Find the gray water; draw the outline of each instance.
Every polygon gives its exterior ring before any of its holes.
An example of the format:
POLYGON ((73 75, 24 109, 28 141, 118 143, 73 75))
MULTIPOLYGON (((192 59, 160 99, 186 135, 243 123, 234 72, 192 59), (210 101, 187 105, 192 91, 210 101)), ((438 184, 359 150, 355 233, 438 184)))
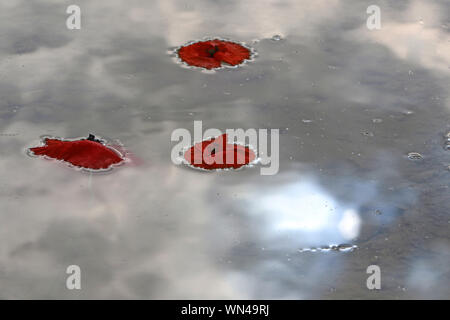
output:
POLYGON ((449 1, 377 1, 381 9, 381 29, 370 31, 366 26, 368 1, 317 0, 253 1, 77 1, 82 13, 81 30, 66 29, 66 9, 73 1, 34 0, 0 0, 0 297, 32 299, 122 298, 155 299, 203 298, 344 299, 450 298, 450 216, 449 181, 450 151, 445 150, 445 134, 450 131, 450 58, 449 25, 449 1), (203 128, 257 128, 280 129, 280 167, 277 175, 261 176, 258 165, 233 172, 203 172, 172 164, 170 135, 175 128, 193 129, 193 120, 203 120, 203 128), (91 132, 115 144, 121 143, 136 161, 105 174, 80 172, 62 163, 27 156, 25 149, 39 144, 41 135, 67 138, 85 137, 91 132), (207 73, 181 66, 169 53, 173 48, 206 37, 223 37, 246 43, 258 53, 256 59, 246 65, 207 73), (81 290, 66 289, 66 267, 77 264, 81 269, 81 290), (368 265, 378 265, 381 270, 381 290, 369 290, 366 285, 368 265), (407 156, 414 151, 422 156, 407 156))

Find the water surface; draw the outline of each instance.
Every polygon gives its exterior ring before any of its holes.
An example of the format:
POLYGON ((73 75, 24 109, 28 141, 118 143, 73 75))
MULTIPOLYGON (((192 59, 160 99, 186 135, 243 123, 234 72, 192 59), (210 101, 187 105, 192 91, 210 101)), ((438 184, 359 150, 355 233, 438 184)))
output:
POLYGON ((449 179, 450 151, 444 150, 444 135, 450 131, 449 78, 450 74, 449 1, 379 1, 382 15, 382 30, 369 31, 366 27, 368 1, 176 1, 77 1, 82 11, 82 30, 68 30, 65 25, 67 1, 37 1, 1 0, 0 5, 0 259, 0 298, 124 298, 153 299, 206 298, 343 299, 450 298, 450 220, 449 179), (280 128, 280 169, 277 175, 261 177, 258 166, 235 172, 206 173, 171 164, 171 132, 178 127, 193 130, 193 120, 203 120, 203 128, 280 128), (137 159, 134 165, 123 166, 105 175, 78 172, 60 163, 27 157, 25 149, 38 144, 42 135, 76 138, 91 133, 123 145, 137 159), (246 43, 258 53, 256 59, 242 67, 207 73, 180 66, 168 52, 192 40, 216 36, 246 43), (66 267, 75 264, 82 269, 82 290, 66 290, 66 267), (371 291, 366 288, 366 267, 379 264, 382 274, 382 290, 371 291), (420 153, 421 157, 407 157, 410 152, 420 153))

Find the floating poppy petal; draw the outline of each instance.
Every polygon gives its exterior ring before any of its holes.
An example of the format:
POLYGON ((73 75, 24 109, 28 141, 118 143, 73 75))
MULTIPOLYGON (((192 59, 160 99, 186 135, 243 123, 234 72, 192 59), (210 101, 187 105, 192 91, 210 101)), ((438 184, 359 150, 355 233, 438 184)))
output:
POLYGON ((107 169, 116 164, 120 163, 124 160, 117 151, 103 144, 100 140, 96 139, 92 134, 86 139, 74 140, 74 141, 46 138, 44 141, 45 145, 41 147, 36 147, 28 149, 35 155, 42 156, 46 156, 51 158, 65 161, 77 167, 96 170, 107 169))
POLYGON ((227 135, 224 134, 218 137, 213 138, 197 143, 186 151, 184 155, 185 160, 194 167, 210 170, 221 169, 237 169, 254 161, 256 157, 255 153, 249 147, 237 144, 231 144, 227 143, 227 135))
POLYGON ((229 41, 215 39, 211 40, 198 42, 182 47, 178 50, 178 54, 181 60, 191 66, 202 67, 208 69, 218 68, 222 66, 222 62, 234 66, 238 65, 250 58, 251 53, 249 49, 237 43, 229 41))

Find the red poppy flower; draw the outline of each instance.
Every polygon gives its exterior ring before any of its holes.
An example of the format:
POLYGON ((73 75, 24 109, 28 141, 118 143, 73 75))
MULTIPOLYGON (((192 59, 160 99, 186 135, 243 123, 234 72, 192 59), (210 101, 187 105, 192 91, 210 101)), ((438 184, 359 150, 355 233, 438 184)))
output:
POLYGON ((235 144, 231 144, 227 143, 227 135, 223 133, 223 135, 197 143, 186 151, 184 154, 184 159, 192 166, 208 170, 221 169, 237 169, 254 161, 256 157, 255 152, 246 146, 235 144))
POLYGON ((208 69, 219 68, 224 63, 234 66, 241 64, 245 60, 250 58, 251 53, 249 49, 237 43, 229 41, 215 39, 211 40, 198 42, 182 47, 178 50, 178 54, 181 60, 191 66, 202 67, 208 69))
POLYGON ((62 160, 71 164, 77 167, 96 170, 104 169, 108 169, 114 165, 120 163, 124 160, 119 152, 103 144, 103 142, 97 139, 91 133, 87 139, 83 139, 71 141, 67 140, 51 139, 47 138, 44 140, 45 145, 41 147, 36 147, 28 149, 35 155, 46 156, 55 159, 62 160))

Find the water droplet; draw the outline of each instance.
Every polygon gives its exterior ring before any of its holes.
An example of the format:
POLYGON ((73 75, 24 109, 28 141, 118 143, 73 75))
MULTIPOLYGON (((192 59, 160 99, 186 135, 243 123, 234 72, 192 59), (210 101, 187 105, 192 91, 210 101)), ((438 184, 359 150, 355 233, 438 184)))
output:
POLYGON ((422 160, 423 158, 423 156, 419 153, 415 152, 411 152, 409 153, 408 154, 408 159, 413 160, 422 160))
POLYGON ((279 41, 283 39, 282 36, 277 34, 277 35, 272 36, 271 40, 275 41, 279 41))
POLYGON ((371 120, 373 121, 371 122, 376 123, 381 123, 383 120, 379 118, 375 118, 371 120))
POLYGON ((313 122, 313 120, 307 119, 302 119, 302 122, 305 123, 309 123, 313 122))

